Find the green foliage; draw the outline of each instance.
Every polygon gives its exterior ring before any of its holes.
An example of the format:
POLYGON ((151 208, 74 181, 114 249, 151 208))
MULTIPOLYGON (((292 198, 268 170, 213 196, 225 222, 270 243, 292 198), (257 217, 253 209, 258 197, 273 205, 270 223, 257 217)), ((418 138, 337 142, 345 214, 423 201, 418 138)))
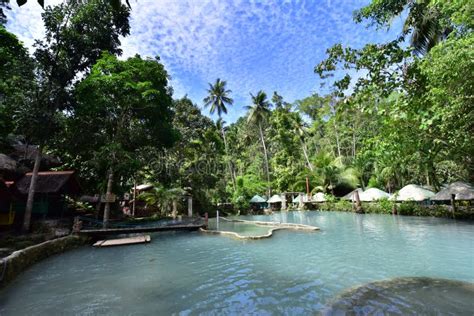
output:
POLYGON ((26 108, 32 97, 31 91, 34 91, 35 82, 34 79, 34 66, 33 61, 28 54, 27 50, 14 34, 10 33, 4 28, 0 26, 0 149, 5 145, 7 136, 14 131, 15 127, 13 118, 20 108, 26 108))
POLYGON ((94 65, 90 74, 77 86, 76 93, 77 103, 74 113, 69 121, 69 130, 72 134, 69 138, 74 140, 75 146, 69 150, 74 154, 82 156, 84 161, 89 161, 96 170, 105 176, 105 170, 111 170, 120 175, 131 175, 139 169, 139 159, 141 151, 152 145, 157 148, 164 147, 170 147, 177 138, 170 122, 172 118, 171 104, 172 106, 171 92, 168 82, 168 76, 163 66, 158 59, 142 59, 139 55, 122 62, 109 53, 104 53, 102 58, 94 65))
POLYGON ((226 81, 222 81, 219 77, 214 84, 209 84, 209 89, 207 90, 208 96, 204 98, 204 106, 210 106, 210 113, 213 114, 216 110, 220 118, 223 112, 226 115, 227 111, 226 105, 233 105, 233 99, 229 97, 231 90, 226 89, 226 81))
POLYGON ((141 193, 137 198, 137 199, 145 201, 147 206, 159 210, 161 215, 166 215, 167 212, 171 211, 172 203, 175 202, 177 203, 180 198, 185 194, 184 190, 180 188, 166 188, 162 185, 158 183, 153 183, 154 187, 149 191, 141 193))
POLYGON ((257 176, 250 174, 245 174, 247 175, 237 177, 236 182, 236 189, 232 197, 232 202, 237 210, 242 210, 240 211, 248 210, 250 206, 249 202, 252 197, 257 194, 264 195, 265 189, 267 185, 266 183, 260 180, 257 176))

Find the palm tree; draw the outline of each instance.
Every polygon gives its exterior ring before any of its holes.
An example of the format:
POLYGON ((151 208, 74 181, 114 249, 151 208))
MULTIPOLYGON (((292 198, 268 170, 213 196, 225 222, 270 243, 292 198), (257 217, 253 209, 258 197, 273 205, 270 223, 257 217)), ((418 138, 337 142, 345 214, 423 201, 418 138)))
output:
POLYGON ((436 7, 429 4, 428 1, 422 2, 412 2, 410 10, 404 25, 404 32, 407 33, 411 31, 410 43, 416 53, 420 55, 424 55, 437 44, 445 39, 452 32, 452 28, 444 24, 443 26, 441 13, 436 7))
POLYGON ((266 173, 268 185, 268 192, 269 196, 271 195, 270 176, 268 158, 268 154, 266 145, 264 137, 262 125, 266 121, 268 116, 270 112, 270 104, 267 99, 267 95, 261 89, 255 96, 250 93, 252 100, 253 106, 247 106, 246 109, 249 110, 248 123, 252 123, 258 126, 260 138, 262 145, 264 153, 264 157, 266 173))
MULTIPOLYGON (((228 150, 228 146, 225 135, 225 131, 224 127, 225 121, 222 120, 222 113, 227 114, 227 110, 226 105, 233 105, 233 99, 229 95, 232 91, 226 88, 226 82, 218 78, 214 84, 209 83, 209 89, 207 90, 208 96, 203 99, 205 107, 210 106, 210 114, 213 114, 216 110, 219 118, 216 124, 218 129, 222 134, 225 147, 225 153, 229 158, 228 150)), ((235 190, 235 180, 234 173, 232 169, 232 163, 230 159, 226 159, 230 175, 234 190, 235 190)))
POLYGON ((307 146, 305 140, 306 135, 307 137, 307 130, 306 125, 299 114, 297 113, 296 112, 297 115, 291 117, 292 119, 293 124, 298 135, 300 140, 303 151, 306 161, 308 168, 312 171, 315 169, 309 159, 307 146))
POLYGON ((160 184, 154 184, 154 188, 150 191, 141 193, 138 197, 138 199, 143 200, 149 206, 153 206, 158 208, 163 216, 169 210, 172 205, 173 208, 172 212, 174 217, 176 217, 176 205, 179 198, 185 193, 183 189, 179 188, 172 188, 168 189, 160 184))
POLYGON ((226 105, 232 105, 234 100, 228 96, 233 91, 226 89, 226 82, 218 78, 214 84, 209 83, 209 89, 207 89, 208 96, 203 99, 205 107, 210 106, 210 113, 213 114, 217 110, 218 117, 221 119, 222 113, 227 114, 227 110, 226 105))

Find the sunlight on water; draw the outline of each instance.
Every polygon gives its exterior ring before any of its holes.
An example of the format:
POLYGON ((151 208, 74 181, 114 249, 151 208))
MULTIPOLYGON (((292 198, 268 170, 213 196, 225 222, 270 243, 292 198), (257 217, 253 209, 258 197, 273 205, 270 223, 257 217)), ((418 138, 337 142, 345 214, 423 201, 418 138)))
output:
POLYGON ((348 289, 376 281, 402 277, 429 277, 474 282, 474 226, 469 223, 443 219, 378 215, 362 215, 332 212, 292 212, 263 216, 246 216, 241 219, 298 223, 321 227, 321 232, 278 231, 269 239, 246 241, 195 232, 153 234, 151 244, 99 249, 84 247, 42 261, 24 273, 9 286, 0 292, 0 315, 106 314, 111 315, 135 314, 140 315, 180 313, 184 315, 210 312, 214 314, 306 314, 326 310, 327 306, 348 289))

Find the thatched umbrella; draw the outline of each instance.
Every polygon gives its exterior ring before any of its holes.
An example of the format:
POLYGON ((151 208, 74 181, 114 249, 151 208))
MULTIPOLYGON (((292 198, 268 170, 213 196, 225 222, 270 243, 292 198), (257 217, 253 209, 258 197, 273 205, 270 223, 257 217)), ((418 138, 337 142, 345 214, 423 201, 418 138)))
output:
POLYGON ((255 195, 250 201, 250 203, 264 203, 267 201, 264 198, 258 195, 255 195))
POLYGON ((370 188, 365 191, 359 194, 360 200, 361 201, 367 202, 379 200, 384 198, 388 198, 391 196, 388 193, 376 188, 370 188))
POLYGON ((353 201, 354 201, 355 197, 355 194, 356 190, 359 194, 359 197, 363 192, 364 191, 360 188, 358 188, 354 190, 342 197, 342 199, 353 201))
POLYGON ((280 196, 275 194, 276 195, 274 195, 266 202, 272 204, 277 203, 281 203, 282 201, 281 197, 280 196))
POLYGON ((442 190, 433 196, 432 195, 431 200, 436 201, 447 201, 451 200, 451 197, 454 193, 455 197, 455 200, 474 200, 474 187, 467 183, 458 181, 460 182, 455 182, 451 184, 446 188, 442 190))
POLYGON ((422 201, 427 200, 434 196, 436 194, 430 190, 429 190, 418 185, 413 184, 409 184, 404 187, 397 192, 392 198, 393 200, 400 201, 422 201))

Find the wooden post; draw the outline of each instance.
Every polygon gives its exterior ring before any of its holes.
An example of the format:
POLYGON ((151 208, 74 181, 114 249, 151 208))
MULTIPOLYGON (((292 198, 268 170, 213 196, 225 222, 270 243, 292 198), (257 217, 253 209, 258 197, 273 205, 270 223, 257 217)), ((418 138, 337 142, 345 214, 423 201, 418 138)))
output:
POLYGON ((396 203, 394 203, 392 209, 392 213, 393 215, 397 215, 397 210, 396 203))
POLYGON ((188 196, 188 217, 192 217, 193 215, 192 199, 192 196, 188 196))
POLYGON ((358 190, 357 189, 354 193, 355 207, 356 214, 357 213, 361 213, 363 212, 360 199, 358 190))
POLYGON ((173 200, 172 203, 172 215, 173 219, 176 219, 177 215, 177 210, 178 204, 177 200, 173 200))
POLYGON ((107 191, 105 199, 106 199, 104 211, 103 222, 103 228, 107 228, 110 214, 110 202, 109 200, 112 193, 113 175, 113 174, 112 170, 110 170, 108 178, 107 189, 107 191))
POLYGON ((136 198, 136 188, 137 186, 136 179, 134 179, 134 185, 133 194, 132 211, 132 217, 135 217, 136 198))
POLYGON ((309 182, 309 178, 307 175, 306 180, 306 191, 308 200, 310 200, 310 189, 309 182))
POLYGON ((451 194, 451 199, 452 213, 454 219, 455 217, 456 208, 455 199, 456 195, 455 194, 451 194))

